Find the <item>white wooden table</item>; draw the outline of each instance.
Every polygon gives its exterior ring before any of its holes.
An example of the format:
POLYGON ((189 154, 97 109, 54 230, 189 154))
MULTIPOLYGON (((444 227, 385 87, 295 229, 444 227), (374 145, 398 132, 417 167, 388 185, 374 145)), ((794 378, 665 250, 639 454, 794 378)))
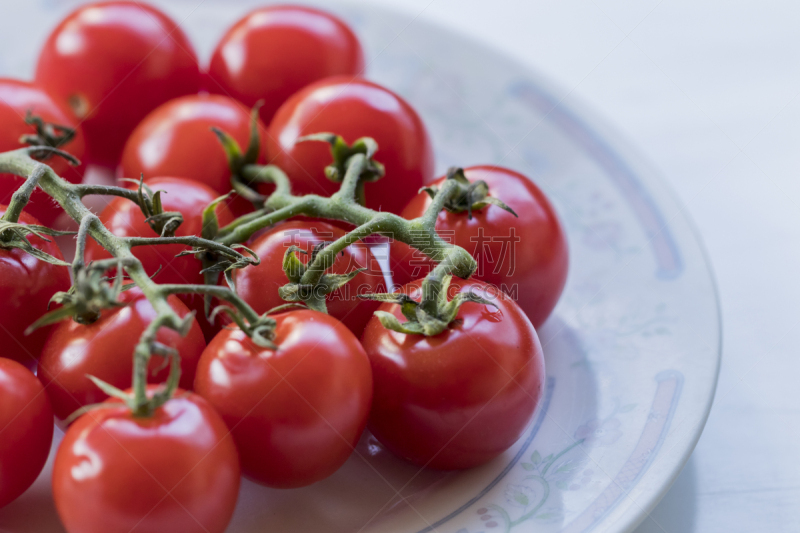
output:
POLYGON ((800 3, 795 0, 752 1, 702 0, 379 0, 373 1, 467 33, 514 56, 558 82, 565 91, 589 103, 636 146, 663 172, 697 225, 708 250, 720 288, 724 333, 723 364, 714 408, 693 457, 671 491, 636 533, 800 532, 800 386, 800 107, 800 3))

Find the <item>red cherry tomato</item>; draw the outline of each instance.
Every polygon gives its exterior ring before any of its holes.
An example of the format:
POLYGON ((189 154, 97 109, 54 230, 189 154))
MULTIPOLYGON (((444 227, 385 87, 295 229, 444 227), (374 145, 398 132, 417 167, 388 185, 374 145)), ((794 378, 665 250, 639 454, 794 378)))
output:
POLYGON ((32 373, 17 362, 4 358, 0 358, 0 504, 1 508, 14 500, 30 487, 43 469, 50 450, 53 434, 53 415, 49 401, 41 385, 32 373))
MULTIPOLYGON (((483 304, 467 302, 461 308, 457 317, 462 320, 437 336, 428 337, 398 333, 385 328, 375 316, 365 330, 362 342, 372 365, 374 384, 373 405, 368 426, 374 435, 387 449, 417 465, 440 469, 463 469, 483 464, 505 451, 519 438, 530 420, 540 399, 545 375, 543 355, 536 332, 519 307, 501 292, 483 282, 454 280, 450 292, 470 290, 496 304, 498 309, 483 304)), ((402 291, 417 299, 421 296, 417 282, 404 286, 402 291)), ((405 320, 396 304, 382 304, 380 310, 394 313, 401 321, 405 320)))
MULTIPOLYGON (((25 335, 24 330, 47 312, 50 299, 57 291, 67 291, 71 285, 68 267, 54 265, 41 261, 19 249, 8 249, 0 247, 0 326, 0 346, 3 346, 3 356, 33 367, 39 357, 51 326, 43 328, 30 335, 25 335)), ((31 235, 29 240, 33 246, 59 259, 63 257, 56 243, 50 237, 48 241, 31 235)), ((35 218, 23 212, 18 222, 24 224, 41 224, 35 218)), ((0 216, 4 215, 7 207, 0 204, 0 216)))
MULTIPOLYGON (((104 401, 108 396, 85 376, 92 375, 120 389, 130 388, 132 381, 133 351, 142 333, 156 316, 155 310, 138 287, 122 292, 119 299, 126 306, 104 311, 99 319, 92 324, 82 325, 72 320, 61 322, 53 331, 43 349, 38 368, 38 376, 51 399, 56 417, 63 420, 79 408, 104 401)), ((181 357, 181 388, 191 389, 197 363, 206 345, 200 326, 195 321, 185 337, 167 328, 161 328, 157 335, 157 341, 178 350, 181 357)), ((147 381, 154 383, 165 382, 169 373, 169 365, 158 355, 151 359, 147 381)), ((176 296, 170 296, 167 301, 179 316, 185 317, 190 311, 176 296)))
MULTIPOLYGON (((565 234, 554 208, 545 195, 534 183, 521 174, 501 167, 477 166, 465 169, 465 175, 471 181, 484 180, 489 187, 489 194, 502 200, 517 213, 516 217, 499 207, 491 205, 473 212, 470 220, 467 212, 455 213, 443 210, 436 221, 436 229, 444 239, 469 251, 478 262, 478 269, 473 277, 502 289, 516 301, 537 329, 542 325, 557 303, 566 282, 568 266, 568 250, 565 234)), ((394 284, 401 285, 423 277, 430 271, 432 263, 423 253, 397 240, 392 246, 391 260, 394 284)), ((419 193, 403 211, 402 216, 410 219, 420 216, 431 203, 429 194, 419 193)), ((433 184, 440 185, 446 178, 441 178, 433 184)))
MULTIPOLYGON (((180 176, 205 184, 221 195, 231 190, 229 165, 224 151, 217 137, 211 130, 212 126, 218 127, 232 136, 243 150, 247 148, 250 135, 250 111, 245 105, 230 98, 218 95, 190 95, 167 102, 154 110, 136 127, 125 145, 120 169, 123 176, 138 179, 143 172, 145 178, 159 176, 180 176)), ((259 121, 258 125, 262 140, 266 136, 265 127, 259 121)), ((266 162, 262 154, 260 158, 261 163, 266 162)), ((247 203, 250 211, 253 207, 247 203)))
MULTIPOLYGON (((76 129, 75 135, 69 142, 59 147, 83 161, 85 149, 83 133, 76 120, 54 102, 51 96, 29 83, 17 80, 0 78, 0 142, 0 153, 28 146, 20 142, 20 137, 25 134, 36 134, 36 128, 25 123, 26 113, 30 111, 46 122, 76 129)), ((24 210, 46 225, 50 225, 63 210, 45 192, 36 188, 24 210)), ((44 160, 60 176, 73 183, 79 183, 83 177, 85 165, 72 166, 62 157, 52 156, 44 160)), ((9 174, 0 174, 0 203, 8 205, 12 195, 24 182, 24 178, 9 174)))
POLYGON ((195 53, 187 37, 174 21, 153 6, 133 1, 112 1, 87 4, 72 12, 51 32, 40 53, 35 74, 36 83, 52 94, 59 104, 69 108, 83 124, 91 162, 112 166, 116 165, 127 137, 142 118, 159 105, 176 97, 197 92, 200 82, 200 73, 195 53))
POLYGON ((260 98, 266 102, 260 111, 264 123, 269 123, 279 106, 293 94, 305 86, 320 79, 336 75, 358 76, 364 69, 363 53, 357 38, 346 24, 329 13, 308 7, 287 5, 262 7, 248 14, 231 27, 216 46, 209 67, 207 88, 210 92, 226 94, 252 107, 260 98))
POLYGON ((234 511, 240 483, 240 469, 235 446, 223 421, 208 403, 196 394, 178 392, 174 397, 148 417, 136 417, 124 405, 99 408, 80 417, 67 431, 56 455, 52 477, 55 505, 65 529, 71 533, 128 533, 132 531, 186 533, 223 533, 234 511))
MULTIPOLYGON (((259 314, 286 303, 279 295, 278 289, 289 281, 283 270, 283 258, 288 248, 294 245, 308 253, 297 255, 302 262, 307 263, 315 246, 321 243, 333 241, 345 235, 345 231, 340 228, 319 220, 294 220, 279 225, 255 240, 250 247, 261 260, 260 264, 236 271, 234 277, 238 294, 259 314)), ((337 258, 329 273, 344 274, 359 268, 368 268, 338 290, 326 296, 327 309, 330 315, 342 321, 356 336, 360 335, 378 303, 358 298, 359 294, 386 292, 382 273, 373 262, 366 246, 361 242, 348 247, 337 258)))
POLYGON ((386 173, 383 179, 365 185, 367 207, 398 213, 423 185, 432 180, 434 169, 434 156, 428 134, 419 116, 407 102, 386 88, 369 81, 346 76, 322 80, 307 87, 294 95, 279 109, 270 125, 267 140, 267 158, 283 169, 292 180, 293 188, 297 194, 313 193, 328 196, 340 188, 324 176, 324 168, 332 162, 329 145, 319 142, 297 142, 298 138, 314 133, 329 132, 341 135, 349 144, 364 136, 374 137, 379 147, 375 159, 384 165, 386 173))
MULTIPOLYGON (((176 232, 177 236, 202 235, 202 210, 218 196, 216 192, 207 186, 184 178, 158 177, 144 181, 154 191, 163 190, 161 197, 164 211, 176 211, 183 214, 183 222, 176 232)), ((163 284, 204 284, 201 262, 191 255, 178 257, 175 256, 190 247, 182 245, 160 245, 133 247, 134 254, 141 262, 149 275, 157 273, 156 282, 163 284)), ((154 237, 158 236, 147 223, 144 215, 136 204, 126 199, 115 196, 99 216, 101 222, 116 236, 133 236, 154 237)), ((188 307, 197 312, 197 319, 208 339, 218 330, 205 319, 202 295, 187 294, 178 296, 188 307)), ((91 239, 86 246, 86 261, 112 257, 109 252, 91 239)), ((233 221, 233 215, 223 202, 216 210, 221 227, 233 221)))
POLYGON ((300 310, 276 315, 277 324, 274 341, 278 350, 258 347, 238 328, 224 330, 212 340, 201 359, 194 388, 214 406, 231 429, 241 458, 243 473, 257 482, 273 487, 286 488, 305 486, 325 478, 334 473, 348 458, 365 427, 370 408, 372 384, 369 362, 357 338, 337 320, 325 314, 309 310, 300 310))

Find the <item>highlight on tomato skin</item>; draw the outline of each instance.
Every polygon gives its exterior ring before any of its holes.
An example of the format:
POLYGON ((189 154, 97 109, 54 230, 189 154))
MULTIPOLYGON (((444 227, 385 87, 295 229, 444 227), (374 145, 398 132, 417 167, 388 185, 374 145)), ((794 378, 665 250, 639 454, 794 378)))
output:
POLYGON ((266 125, 270 122, 278 108, 292 95, 307 85, 324 78, 340 75, 353 76, 364 74, 364 55, 359 41, 349 26, 331 13, 311 7, 295 5, 263 6, 247 14, 228 29, 214 49, 208 69, 205 87, 209 92, 229 95, 250 107, 260 100, 264 101, 259 114, 266 125))
POLYGON ((350 144, 362 137, 372 137, 379 146, 374 159, 385 166, 384 178, 365 184, 366 206, 375 210, 388 211, 398 215, 419 189, 434 179, 434 155, 431 140, 422 119, 408 102, 389 89, 371 81, 350 76, 339 76, 321 80, 302 89, 286 101, 276 113, 270 125, 266 143, 267 158, 284 170, 292 181, 293 190, 298 194, 315 194, 329 196, 338 190, 338 185, 327 178, 323 169, 331 163, 330 145, 320 142, 297 142, 302 136, 323 132, 334 132, 350 144))
POLYGON ((200 86, 200 69, 192 44, 178 24, 160 10, 148 4, 134 1, 107 1, 82 5, 65 17, 49 35, 40 52, 35 71, 35 83, 49 93, 82 124, 86 137, 89 162, 113 168, 117 164, 127 137, 144 116, 164 102, 183 95, 196 93, 200 86))
MULTIPOLYGON (((473 302, 463 304, 454 323, 443 333, 430 337, 394 332, 383 326, 376 315, 368 325, 361 340, 373 370, 374 393, 368 428, 381 444, 396 455, 418 466, 446 470, 473 468, 492 460, 516 442, 532 418, 542 395, 545 377, 543 353, 535 330, 518 305, 498 289, 479 281, 454 279, 450 287, 450 295, 463 291, 472 291, 497 306, 473 302)), ((404 286, 401 291, 416 300, 420 298, 420 280, 404 286)), ((404 320, 397 304, 384 302, 379 309, 404 320)))
MULTIPOLYGON (((40 260, 20 249, 8 249, 0 247, 0 325, 0 344, 3 348, 2 357, 14 360, 30 368, 34 368, 52 326, 47 326, 31 335, 25 335, 25 330, 38 319, 47 312, 50 299, 56 292, 69 290, 71 283, 69 269, 65 266, 51 264, 40 260)), ((64 259, 58 245, 49 237, 45 239, 31 235, 27 237, 31 245, 60 260, 64 259)), ((18 222, 25 225, 40 225, 40 221, 23 211, 18 222)), ((0 204, 0 217, 6 213, 7 206, 0 204)))
POLYGON ((33 374, 26 368, 13 360, 0 357, 0 427, 3 433, 0 442, 0 508, 10 503, 26 491, 34 482, 43 469, 49 453, 53 436, 53 414, 49 400, 42 386, 33 374))
MULTIPOLYGON (((224 533, 235 510, 240 484, 240 467, 236 448, 225 424, 216 412, 202 397, 179 389, 173 397, 147 417, 134 416, 129 408, 117 400, 81 416, 67 430, 55 456, 52 478, 53 496, 57 512, 66 530, 72 533, 124 533, 136 530, 157 532, 172 531, 183 533, 224 533)), ((153 394, 157 388, 150 386, 147 394, 153 394)))
MULTIPOLYGON (((85 154, 86 146, 81 124, 41 88, 29 82, 7 78, 0 78, 0 153, 29 146, 20 140, 23 135, 33 136, 37 134, 37 128, 33 125, 25 122, 38 119, 51 126, 67 127, 74 131, 72 135, 64 135, 63 131, 54 131, 59 138, 58 147, 80 160, 81 165, 71 165, 66 159, 56 156, 47 157, 43 162, 51 166, 56 174, 72 183, 81 183, 85 170, 85 154)), ((43 191, 36 188, 24 210, 45 225, 51 225, 64 210, 43 191)), ((0 204, 9 204, 12 195, 24 182, 23 178, 9 174, 0 174, 0 204)), ((45 139, 53 142, 57 139, 45 139)))
POLYGON ((215 407, 231 429, 241 458, 243 473, 252 480, 271 487, 290 488, 306 486, 332 475, 350 456, 366 425, 371 403, 373 385, 369 361, 358 339, 339 321, 329 315, 310 310, 297 310, 275 315, 274 349, 258 347, 238 328, 224 329, 209 344, 198 365, 194 389, 215 407))
MULTIPOLYGON (((537 329, 543 324, 558 302, 567 280, 569 257, 566 235, 555 208, 542 190, 526 176, 511 169, 489 165, 478 165, 463 169, 464 174, 471 183, 482 181, 488 185, 488 194, 506 204, 515 214, 491 204, 471 211, 452 212, 446 209, 439 213, 435 226, 437 231, 444 240, 467 250, 476 260, 479 266, 472 278, 484 281, 503 290, 517 302, 537 329)), ((425 276, 435 264, 423 253, 400 241, 394 241, 391 245, 390 261, 394 284, 402 285, 425 276)), ((411 219, 422 215, 431 202, 431 196, 425 192, 419 192, 402 211, 403 218, 411 219)), ((440 177, 430 185, 439 187, 448 178, 440 177)))

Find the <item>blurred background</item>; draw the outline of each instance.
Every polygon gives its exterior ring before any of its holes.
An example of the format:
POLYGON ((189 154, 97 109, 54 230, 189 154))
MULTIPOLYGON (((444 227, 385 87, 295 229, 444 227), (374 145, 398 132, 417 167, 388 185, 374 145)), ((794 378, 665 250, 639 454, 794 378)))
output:
MULTIPOLYGON (((800 331, 800 213, 800 97, 800 3, 795 0, 752 1, 722 0, 417 0, 370 0, 368 4, 384 6, 420 21, 434 22, 492 46, 552 80, 563 95, 587 104, 650 161, 672 187, 698 229, 710 256, 720 290, 724 335, 723 365, 714 407, 695 452, 673 488, 636 533, 800 532, 800 464, 795 457, 800 435, 799 357, 800 331)), ((3 72, 28 72, 39 50, 23 48, 3 56, 3 72)), ((0 0, 4 16, 0 20, 0 33, 20 24, 25 4, 10 0, 0 0)), ((171 2, 150 0, 170 13, 188 14, 197 1, 177 0, 171 2)), ((27 30, 40 43, 53 23, 27 20, 27 30)), ((44 0, 58 8, 75 2, 44 0)), ((241 9, 231 9, 231 21, 241 16, 241 9)))

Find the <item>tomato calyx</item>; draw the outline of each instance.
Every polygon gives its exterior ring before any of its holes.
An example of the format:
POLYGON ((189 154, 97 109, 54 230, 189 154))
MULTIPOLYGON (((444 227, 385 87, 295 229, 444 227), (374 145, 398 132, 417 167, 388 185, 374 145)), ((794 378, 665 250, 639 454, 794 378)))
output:
POLYGON ((99 319, 103 310, 123 307, 127 305, 118 301, 121 292, 133 286, 133 284, 123 285, 122 265, 118 265, 116 278, 113 283, 109 283, 109 279, 103 275, 107 262, 103 261, 100 265, 91 264, 87 267, 73 268, 74 283, 67 292, 61 291, 54 294, 50 300, 50 304, 60 304, 58 308, 45 314, 27 328, 25 334, 29 334, 39 328, 71 318, 80 324, 91 324, 99 319))
POLYGON ((356 140, 351 146, 341 136, 331 133, 324 132, 304 136, 298 139, 297 142, 324 142, 330 145, 333 162, 324 169, 325 176, 334 183, 343 183, 348 169, 348 162, 355 154, 363 154, 366 160, 360 173, 356 194, 356 198, 361 205, 365 205, 364 183, 377 181, 385 175, 385 167, 373 158, 378 149, 377 143, 373 138, 363 137, 356 140))
POLYGON ((300 137, 297 142, 325 142, 330 144, 333 163, 325 167, 325 174, 328 179, 336 183, 341 183, 346 173, 348 160, 355 154, 364 154, 368 161, 361 173, 361 180, 367 182, 373 182, 383 177, 385 173, 384 166, 373 158, 378 149, 376 141, 369 137, 363 137, 356 140, 351 146, 341 136, 331 133, 324 132, 300 137))
MULTIPOLYGON (((57 148, 68 143, 75 137, 76 131, 74 128, 59 124, 47 122, 40 117, 36 115, 30 109, 26 111, 25 123, 34 127, 37 133, 33 134, 25 134, 20 137, 20 142, 35 147, 43 146, 57 148)), ((45 161, 51 157, 53 153, 45 153, 38 160, 45 161)))
MULTIPOLYGON (((444 208, 449 211, 455 213, 467 212, 468 218, 472 219, 472 212, 482 209, 490 205, 494 205, 503 209, 517 217, 513 209, 498 198, 489 195, 489 188, 487 183, 481 179, 471 182, 466 178, 463 168, 457 167, 451 167, 447 173, 447 180, 454 180, 458 185, 456 192, 448 197, 444 204, 444 208)), ((438 186, 433 185, 424 187, 420 190, 427 193, 433 200, 440 191, 438 186)))
POLYGON ((222 250, 219 248, 208 248, 201 245, 188 249, 177 254, 176 257, 180 257, 188 255, 193 255, 202 261, 203 267, 200 273, 210 275, 205 277, 208 282, 213 276, 214 283, 208 283, 212 285, 216 283, 220 272, 224 273, 228 282, 233 286, 234 282, 231 275, 233 270, 244 268, 251 265, 257 265, 260 261, 254 251, 243 245, 239 244, 228 245, 229 250, 222 250), (236 250, 244 250, 250 257, 239 252, 236 250))
MULTIPOLYGON (((224 313, 251 339, 255 345, 277 351, 278 347, 273 341, 275 337, 275 331, 277 324, 276 320, 268 315, 272 310, 260 316, 255 320, 251 321, 247 320, 243 315, 227 305, 220 305, 214 309, 209 318, 212 323, 219 314, 224 313)), ((279 306, 284 309, 288 306, 279 306)))
MULTIPOLYGON (((200 272, 203 276, 206 285, 216 285, 219 280, 219 274, 223 273, 229 286, 234 290, 235 284, 232 271, 261 263, 258 256, 252 249, 240 244, 231 244, 229 250, 217 248, 214 249, 200 246, 195 246, 180 253, 175 257, 180 257, 193 254, 201 263, 202 267, 200 272), (242 249, 247 255, 236 252, 242 249)), ((220 228, 216 208, 220 203, 228 199, 232 192, 215 199, 203 210, 201 237, 211 243, 216 237, 220 228)), ((207 293, 204 297, 205 307, 205 316, 210 317, 212 296, 207 293)))
POLYGON ((267 198, 255 191, 252 186, 255 180, 249 180, 244 177, 243 170, 245 166, 257 164, 259 158, 261 141, 258 128, 259 110, 264 105, 264 100, 258 100, 251 110, 251 116, 250 136, 246 151, 242 152, 241 147, 231 135, 215 126, 210 128, 219 140, 226 155, 231 175, 231 186, 236 193, 251 202, 258 208, 262 207, 267 198))
POLYGON ((171 237, 175 236, 175 232, 183 222, 183 215, 179 212, 164 212, 161 197, 163 191, 159 190, 154 192, 144 182, 144 175, 142 174, 138 183, 139 206, 145 216, 145 220, 151 228, 155 232, 162 237, 171 237))
POLYGON ((394 314, 383 311, 374 311, 384 328, 401 333, 428 336, 434 336, 443 332, 450 327, 459 323, 458 314, 460 307, 467 302, 480 303, 498 308, 496 304, 476 294, 471 290, 457 293, 452 300, 448 300, 448 291, 453 275, 445 275, 439 285, 432 279, 426 279, 422 284, 423 298, 418 302, 405 293, 385 293, 360 296, 366 299, 398 304, 406 322, 400 322, 394 314))
MULTIPOLYGON (((311 309, 322 312, 327 314, 327 309, 324 297, 342 287, 360 273, 367 269, 359 268, 345 274, 330 274, 324 273, 313 283, 303 283, 302 280, 309 266, 301 261, 296 253, 308 254, 305 250, 293 245, 288 248, 284 255, 283 268, 289 282, 278 289, 280 297, 286 301, 296 303, 303 302, 311 309)), ((319 253, 330 243, 322 242, 315 246, 311 254, 309 265, 313 264, 319 253)))

